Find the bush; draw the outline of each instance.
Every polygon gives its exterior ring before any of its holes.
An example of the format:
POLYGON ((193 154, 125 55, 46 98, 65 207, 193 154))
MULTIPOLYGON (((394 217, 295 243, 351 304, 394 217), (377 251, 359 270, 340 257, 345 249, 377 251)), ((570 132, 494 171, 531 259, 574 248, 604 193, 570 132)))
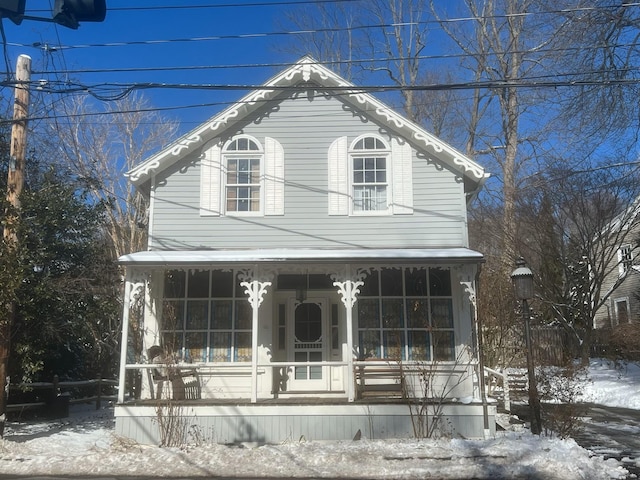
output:
POLYGON ((619 325, 613 328, 609 340, 610 352, 614 354, 617 358, 615 359, 632 360, 640 360, 640 323, 630 323, 619 325))

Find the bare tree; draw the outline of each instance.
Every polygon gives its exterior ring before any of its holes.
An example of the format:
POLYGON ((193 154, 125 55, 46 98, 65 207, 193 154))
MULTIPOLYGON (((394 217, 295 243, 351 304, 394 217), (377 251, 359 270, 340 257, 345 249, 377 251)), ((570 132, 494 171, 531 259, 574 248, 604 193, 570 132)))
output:
POLYGON ((290 29, 300 32, 295 41, 283 47, 285 51, 298 55, 310 54, 318 60, 329 65, 347 79, 353 79, 356 72, 353 71, 353 64, 355 48, 354 42, 359 30, 356 20, 359 16, 348 3, 324 3, 320 2, 310 8, 307 4, 302 8, 294 9, 284 17, 282 29, 290 29))
POLYGON ((133 94, 115 102, 107 104, 104 111, 98 112, 86 99, 76 98, 64 106, 68 124, 60 127, 56 133, 59 137, 61 160, 74 174, 90 183, 94 200, 106 203, 108 207, 108 219, 107 232, 115 259, 126 253, 142 250, 146 247, 146 225, 147 206, 144 198, 122 175, 173 137, 176 131, 176 124, 165 119, 156 112, 150 112, 147 101, 141 96, 133 94))
MULTIPOLYGON (((615 143, 628 139, 635 143, 640 129, 640 108, 637 101, 640 75, 637 68, 640 63, 640 52, 636 46, 640 35, 640 10, 636 3, 626 1, 614 2, 603 0, 575 1, 571 8, 558 13, 566 18, 568 27, 562 32, 561 41, 567 52, 560 67, 559 78, 572 81, 574 85, 559 92, 563 99, 560 121, 563 127, 579 133, 582 138, 587 137, 598 143, 615 136, 615 143)), ((548 9, 557 10, 556 2, 544 1, 548 9)))
MULTIPOLYGON (((106 214, 105 237, 113 259, 127 253, 146 249, 148 207, 145 197, 124 177, 124 173, 172 139, 177 129, 177 125, 151 110, 147 102, 142 96, 134 94, 108 104, 103 111, 97 111, 88 100, 76 98, 71 102, 64 104, 64 114, 68 119, 68 123, 57 128, 61 163, 68 168, 77 176, 89 184, 93 200, 107 204, 106 214)), ((130 314, 130 337, 136 355, 142 355, 142 304, 135 303, 130 314)), ((139 390, 139 377, 133 377, 128 380, 135 394, 139 390)), ((113 325, 113 333, 117 334, 121 326, 113 325)))
POLYGON ((290 46, 290 50, 299 53, 311 53, 324 63, 337 62, 340 66, 339 72, 351 80, 363 72, 369 72, 368 78, 377 78, 377 74, 382 74, 400 88, 401 98, 400 104, 409 119, 418 121, 415 102, 415 91, 405 86, 415 86, 422 75, 421 57, 427 45, 429 24, 423 20, 429 15, 427 0, 370 0, 364 3, 350 4, 333 4, 319 3, 305 12, 296 11, 289 16, 287 23, 297 29, 308 31, 303 41, 290 46))
POLYGON ((539 184, 522 209, 530 213, 523 220, 527 232, 525 244, 521 247, 538 273, 539 311, 546 312, 547 320, 560 321, 580 344, 583 363, 588 361, 596 316, 599 310, 606 305, 615 289, 626 277, 617 274, 621 263, 617 253, 623 244, 637 245, 638 228, 640 224, 640 205, 637 172, 627 166, 577 172, 561 168, 548 172, 546 188, 539 184))
MULTIPOLYGON (((428 24, 424 21, 429 12, 427 2, 422 0, 370 0, 367 4, 367 14, 364 18, 372 18, 372 25, 379 25, 381 30, 365 29, 365 36, 369 57, 380 60, 364 67, 372 71, 383 71, 398 87, 415 86, 422 73, 421 64, 421 56, 427 45, 427 40, 429 33, 428 24)), ((404 111, 407 117, 412 120, 417 120, 415 100, 415 91, 411 89, 401 89, 404 111)))
POLYGON ((542 51, 554 43, 555 33, 563 28, 562 20, 549 21, 548 16, 530 14, 536 11, 536 0, 487 0, 483 1, 466 0, 462 17, 469 18, 468 22, 448 22, 442 7, 431 0, 431 8, 449 37, 463 53, 463 65, 473 73, 473 82, 484 82, 487 86, 484 92, 475 88, 467 139, 467 154, 493 159, 499 169, 502 193, 499 203, 502 207, 502 257, 505 270, 511 267, 515 254, 515 241, 518 231, 516 211, 519 177, 525 170, 530 153, 522 149, 522 145, 531 141, 536 129, 542 129, 540 122, 536 122, 533 132, 524 130, 523 121, 540 99, 523 94, 519 84, 544 66, 546 59, 542 51), (500 127, 480 135, 480 129, 489 121, 500 127), (489 108, 489 103, 494 103, 495 107, 489 108))

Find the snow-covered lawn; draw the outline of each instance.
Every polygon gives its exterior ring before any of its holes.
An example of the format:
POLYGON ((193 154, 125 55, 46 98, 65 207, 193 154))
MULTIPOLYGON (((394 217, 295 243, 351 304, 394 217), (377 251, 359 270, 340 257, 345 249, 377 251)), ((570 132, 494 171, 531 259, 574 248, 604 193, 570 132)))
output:
POLYGON ((603 405, 640 410, 640 365, 636 363, 621 364, 617 369, 612 367, 612 363, 606 360, 593 359, 590 365, 588 379, 580 399, 581 401, 603 405))
MULTIPOLYGON (((194 476, 215 476, 307 478, 454 479, 466 478, 485 479, 537 478, 544 479, 624 479, 628 473, 617 461, 596 456, 572 441, 533 436, 518 426, 487 441, 459 440, 422 440, 327 442, 298 442, 252 447, 231 447, 219 445, 207 445, 179 448, 162 448, 137 445, 114 436, 112 410, 108 408, 96 412, 88 406, 81 408, 75 407, 70 419, 32 423, 9 423, 4 440, 0 440, 0 473, 16 475, 154 475, 166 477, 194 476)), ((633 364, 622 370, 615 370, 606 362, 593 360, 588 381, 581 400, 607 405, 640 409, 640 401, 637 397, 640 384, 640 366, 633 364)))

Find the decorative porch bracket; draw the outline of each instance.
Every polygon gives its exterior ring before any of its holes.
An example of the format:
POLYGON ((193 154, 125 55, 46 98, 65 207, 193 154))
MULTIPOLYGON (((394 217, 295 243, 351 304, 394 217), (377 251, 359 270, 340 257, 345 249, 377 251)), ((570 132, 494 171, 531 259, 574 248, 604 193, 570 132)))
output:
POLYGON ((469 296, 469 300, 474 310, 474 315, 477 311, 476 294, 475 286, 475 282, 471 281, 460 281, 460 283, 464 288, 466 292, 469 296))
POLYGON ((245 292, 248 296, 248 300, 252 308, 252 367, 251 390, 251 403, 257 403, 257 376, 258 354, 258 330, 259 308, 263 301, 268 288, 273 283, 269 281, 264 281, 252 280, 253 272, 245 271, 242 275, 243 281, 240 282, 240 285, 245 288, 245 292))
POLYGON ((347 358, 348 380, 347 385, 348 401, 352 403, 355 399, 355 385, 353 355, 354 348, 353 329, 353 307, 357 299, 357 296, 360 292, 359 288, 364 285, 363 279, 367 272, 359 270, 355 276, 351 277, 351 267, 347 264, 346 269, 345 281, 334 281, 333 285, 338 288, 338 292, 344 305, 346 310, 347 346, 348 353, 347 358))

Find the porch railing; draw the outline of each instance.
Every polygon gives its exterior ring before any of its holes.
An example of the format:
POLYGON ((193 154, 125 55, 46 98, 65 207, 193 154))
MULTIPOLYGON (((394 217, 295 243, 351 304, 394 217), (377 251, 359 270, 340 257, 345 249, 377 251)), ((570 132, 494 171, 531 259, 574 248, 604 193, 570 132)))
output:
MULTIPOLYGON (((147 363, 139 364, 125 364, 125 371, 141 371, 144 380, 152 384, 153 372, 174 369, 179 376, 181 372, 197 372, 197 376, 204 377, 214 376, 225 377, 235 376, 242 377, 249 377, 253 375, 251 363, 187 363, 167 364, 147 363)), ((288 392, 283 381, 290 379, 289 374, 299 367, 322 367, 330 370, 334 368, 344 368, 348 366, 347 362, 338 361, 322 362, 302 362, 287 361, 279 362, 258 363, 257 367, 256 376, 264 375, 268 368, 272 370, 273 385, 270 393, 275 399, 279 393, 284 393, 288 392)), ((122 393, 118 399, 119 403, 124 403, 124 388, 121 388, 122 393)), ((343 377, 343 382, 347 381, 346 371, 343 377)), ((329 372, 329 382, 332 376, 329 372)), ((149 385, 151 391, 154 385, 149 385)))
POLYGON ((488 381, 486 383, 487 394, 490 396, 494 396, 494 388, 502 383, 504 408, 506 412, 511 412, 510 403, 510 391, 509 378, 507 372, 500 372, 487 367, 484 367, 486 377, 488 381))
MULTIPOLYGON (((151 377, 153 371, 173 369, 186 372, 195 372, 201 380, 210 377, 242 377, 246 378, 245 390, 253 385, 249 382, 256 382, 258 377, 270 371, 272 375, 272 381, 269 398, 276 398, 283 394, 309 393, 307 391, 292 389, 291 380, 295 381, 296 368, 304 368, 321 367, 326 381, 325 388, 318 389, 320 393, 333 394, 349 392, 349 382, 353 382, 353 390, 358 398, 370 396, 387 396, 398 397, 404 395, 405 379, 412 375, 424 374, 424 369, 428 368, 430 375, 464 375, 472 366, 467 365, 440 363, 427 366, 405 362, 397 362, 392 360, 376 359, 377 360, 353 361, 353 372, 348 372, 349 363, 345 361, 325 361, 309 362, 279 361, 259 363, 254 377, 252 363, 213 363, 143 364, 126 364, 125 370, 142 372, 142 382, 148 382, 151 392, 154 387, 151 377), (334 375, 335 369, 342 369, 341 375, 334 375)), ((119 402, 124 403, 124 388, 121 388, 119 402)), ((206 394, 201 397, 197 396, 192 398, 208 398, 206 394)), ((203 383, 203 394, 206 389, 206 382, 203 383)), ((155 398, 152 392, 149 398, 155 398)))

